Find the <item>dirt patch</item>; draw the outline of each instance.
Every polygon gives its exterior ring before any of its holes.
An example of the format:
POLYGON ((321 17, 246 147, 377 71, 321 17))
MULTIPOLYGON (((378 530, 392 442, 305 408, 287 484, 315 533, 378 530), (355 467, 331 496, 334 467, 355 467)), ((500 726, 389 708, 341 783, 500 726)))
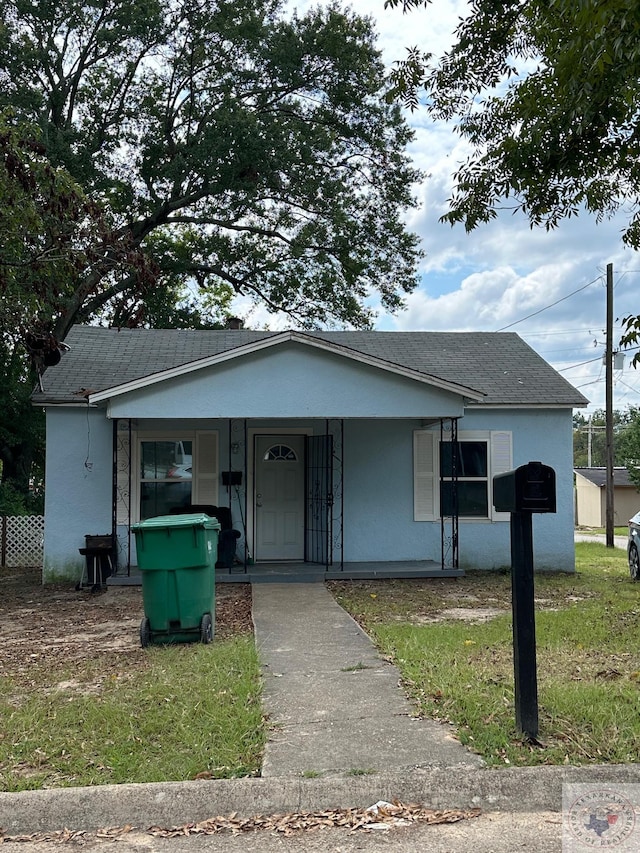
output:
POLYGON ((462 578, 436 578, 404 580, 333 581, 328 584, 336 596, 352 602, 351 607, 358 614, 359 607, 370 599, 372 607, 363 606, 359 617, 365 622, 399 621, 417 625, 437 623, 447 621, 484 622, 511 611, 511 588, 510 577, 495 573, 488 575, 482 576, 466 576, 462 578))
MULTIPOLYGON (((140 647, 139 626, 144 613, 141 586, 109 586, 105 592, 76 591, 72 584, 55 584, 42 586, 40 568, 24 569, 0 569, 0 676, 15 678, 28 682, 40 668, 71 667, 76 663, 90 659, 99 663, 100 679, 111 677, 125 677, 138 664, 144 667, 145 651, 140 647)), ((252 631, 251 608, 251 588, 249 584, 222 584, 216 586, 215 638, 219 640, 252 631)), ((67 683, 60 683, 60 689, 70 689, 73 678, 67 683)))
POLYGON ((425 624, 446 621, 462 621, 477 624, 485 622, 509 612, 503 609, 492 607, 483 607, 479 608, 467 607, 462 607, 458 608, 446 608, 439 612, 431 615, 414 617, 411 621, 415 624, 425 624))

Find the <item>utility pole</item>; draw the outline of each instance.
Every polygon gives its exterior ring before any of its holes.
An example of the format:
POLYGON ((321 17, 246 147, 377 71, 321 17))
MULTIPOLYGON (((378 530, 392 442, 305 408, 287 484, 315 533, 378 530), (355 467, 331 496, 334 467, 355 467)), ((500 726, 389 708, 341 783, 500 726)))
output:
POLYGON ((605 405, 606 419, 605 424, 606 446, 606 482, 605 486, 606 496, 606 547, 614 548, 614 496, 613 447, 613 332, 613 263, 608 263, 606 270, 606 346, 605 355, 606 361, 605 370, 606 398, 605 405))

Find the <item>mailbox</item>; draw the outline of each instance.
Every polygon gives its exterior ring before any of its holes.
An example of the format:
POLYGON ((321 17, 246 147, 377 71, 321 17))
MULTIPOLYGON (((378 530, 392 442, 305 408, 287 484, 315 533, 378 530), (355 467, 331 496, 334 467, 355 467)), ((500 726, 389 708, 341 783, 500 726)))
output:
POLYGON ((508 472, 493 476, 493 501, 496 511, 503 512, 542 512, 556 513, 556 505, 555 471, 550 467, 537 461, 533 461, 508 472))

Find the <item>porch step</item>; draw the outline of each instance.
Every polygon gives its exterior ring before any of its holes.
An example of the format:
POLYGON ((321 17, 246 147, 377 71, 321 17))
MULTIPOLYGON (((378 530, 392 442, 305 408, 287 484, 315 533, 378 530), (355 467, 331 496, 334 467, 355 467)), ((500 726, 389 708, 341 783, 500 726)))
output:
MULTIPOLYGON (((343 567, 335 566, 326 570, 324 566, 320 566, 302 563, 284 564, 266 564, 248 565, 245 571, 216 570, 216 582, 221 583, 297 583, 322 582, 328 580, 368 580, 383 579, 464 577, 464 571, 460 569, 444 568, 432 561, 419 562, 359 563, 345 563, 343 567)), ((141 585, 142 581, 141 575, 137 567, 132 567, 129 575, 125 570, 108 578, 107 586, 141 585)))

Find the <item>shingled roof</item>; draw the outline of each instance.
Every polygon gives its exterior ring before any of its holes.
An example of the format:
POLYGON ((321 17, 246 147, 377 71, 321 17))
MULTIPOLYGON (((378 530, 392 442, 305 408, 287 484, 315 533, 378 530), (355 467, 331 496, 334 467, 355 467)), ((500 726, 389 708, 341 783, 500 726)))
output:
MULTIPOLYGON (((313 339, 375 359, 392 366, 413 370, 426 376, 467 387, 483 395, 482 402, 473 405, 582 407, 589 402, 515 333, 467 332, 391 332, 361 331, 295 332, 297 340, 313 339)), ((112 329, 88 326, 75 326, 65 340, 70 348, 58 365, 47 370, 43 377, 43 391, 34 391, 33 400, 36 404, 77 403, 89 393, 103 391, 177 367, 193 364, 195 370, 201 360, 263 342, 269 338, 282 337, 282 332, 242 330, 186 330, 112 329)))
MULTIPOLYGON (((580 475, 597 487, 604 489, 606 485, 606 481, 607 469, 603 467, 578 467, 574 469, 576 473, 580 475)), ((614 487, 625 487, 636 488, 635 484, 631 482, 628 469, 623 467, 617 467, 613 468, 614 487)))

